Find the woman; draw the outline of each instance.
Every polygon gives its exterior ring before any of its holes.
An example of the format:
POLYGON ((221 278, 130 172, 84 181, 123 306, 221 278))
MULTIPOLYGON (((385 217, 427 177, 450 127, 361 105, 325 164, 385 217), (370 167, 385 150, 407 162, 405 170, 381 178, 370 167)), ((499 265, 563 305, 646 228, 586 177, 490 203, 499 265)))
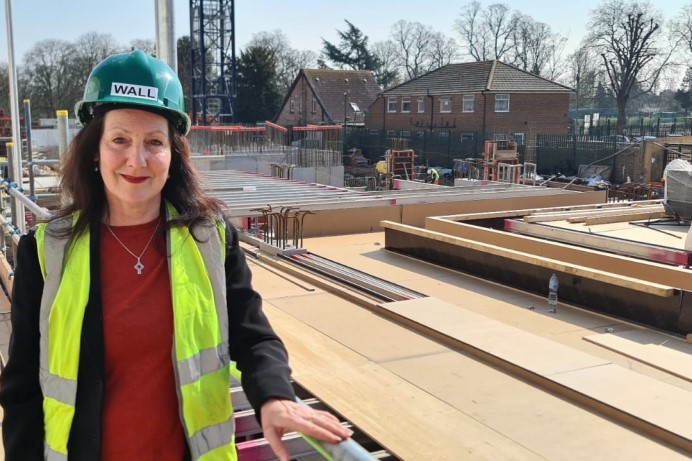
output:
POLYGON ((12 301, 12 336, 9 359, 3 374, 0 401, 4 409, 3 440, 7 460, 235 460, 229 382, 233 359, 242 375, 242 385, 259 418, 266 437, 280 460, 289 458, 280 438, 287 431, 299 431, 333 444, 351 435, 332 414, 298 406, 292 389, 286 351, 261 310, 261 299, 251 286, 251 275, 239 245, 236 231, 224 221, 220 203, 204 194, 191 164, 186 136, 191 122, 184 111, 182 89, 176 74, 165 64, 139 51, 109 57, 95 67, 87 82, 84 98, 75 109, 83 127, 71 144, 61 172, 61 190, 71 201, 50 220, 21 238, 17 253, 12 301))

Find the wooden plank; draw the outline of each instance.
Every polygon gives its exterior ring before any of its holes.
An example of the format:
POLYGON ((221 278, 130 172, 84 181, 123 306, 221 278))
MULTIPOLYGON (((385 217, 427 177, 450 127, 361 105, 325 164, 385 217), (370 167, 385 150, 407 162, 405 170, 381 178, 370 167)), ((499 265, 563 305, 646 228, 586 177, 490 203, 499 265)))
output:
POLYGON ((515 372, 517 368, 526 372, 527 379, 534 380, 547 388, 575 399, 580 395, 582 403, 636 427, 657 438, 664 440, 688 451, 692 451, 692 394, 687 390, 613 364, 585 353, 434 298, 423 298, 384 304, 380 306, 416 324, 436 332, 469 347, 468 352, 481 351, 484 357, 497 359, 492 362, 501 367, 505 364, 510 364, 509 369, 515 372))
POLYGON ((566 272, 579 277, 600 280, 615 285, 663 297, 669 297, 674 296, 676 291, 674 287, 613 273, 554 259, 546 258, 532 254, 458 237, 452 236, 446 234, 388 221, 381 222, 382 228, 389 228, 430 239, 464 247, 511 259, 520 261, 562 272, 566 272))
POLYGON ((653 205, 651 206, 635 206, 611 208, 607 210, 599 209, 574 212, 553 212, 534 214, 524 217, 524 222, 543 222, 558 221, 597 216, 609 215, 618 213, 639 212, 664 212, 664 209, 662 205, 653 205))
POLYGON ((483 459, 537 460, 541 458, 530 450, 410 383, 269 304, 265 304, 264 308, 274 327, 286 345, 292 359, 293 377, 299 383, 338 412, 345 415, 360 429, 399 459, 412 460, 438 460, 483 459))
MULTIPOLYGON (((677 339, 658 334, 653 338, 643 340, 636 330, 635 332, 627 332, 609 333, 584 336, 584 340, 624 355, 688 381, 692 382, 692 346, 677 339), (678 344, 677 348, 670 348, 672 343, 678 344)), ((650 332, 650 337, 655 334, 650 332)))
POLYGON ((647 220, 657 219, 665 217, 669 215, 664 211, 657 211, 653 212, 645 211, 634 213, 628 213, 616 214, 609 216, 589 217, 584 221, 587 226, 619 222, 623 222, 647 220))

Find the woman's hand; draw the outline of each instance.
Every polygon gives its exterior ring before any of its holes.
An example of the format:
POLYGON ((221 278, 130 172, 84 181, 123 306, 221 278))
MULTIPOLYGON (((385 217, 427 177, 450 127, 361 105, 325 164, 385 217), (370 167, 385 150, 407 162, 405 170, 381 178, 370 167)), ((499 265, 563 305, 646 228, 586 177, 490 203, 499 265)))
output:
POLYGON ((317 410, 302 406, 295 401, 276 399, 270 399, 261 406, 261 418, 264 435, 277 457, 282 461, 289 461, 289 452, 281 439, 284 434, 290 432, 298 432, 329 443, 339 443, 352 435, 352 431, 342 426, 337 418, 329 412, 317 410))

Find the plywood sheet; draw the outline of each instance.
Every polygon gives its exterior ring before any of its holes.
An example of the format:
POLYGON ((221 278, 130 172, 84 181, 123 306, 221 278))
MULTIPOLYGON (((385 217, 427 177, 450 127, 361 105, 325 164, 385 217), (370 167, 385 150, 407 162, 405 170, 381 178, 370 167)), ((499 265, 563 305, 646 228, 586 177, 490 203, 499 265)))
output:
POLYGON ((543 459, 548 460, 592 461, 596 459, 603 460, 683 460, 687 457, 641 435, 569 402, 458 353, 448 352, 431 356, 417 357, 386 363, 384 367, 486 425, 490 428, 529 448, 543 459))
POLYGON ((415 356, 426 356, 443 352, 448 349, 438 343, 396 325, 382 317, 330 294, 324 293, 307 296, 273 299, 268 301, 274 306, 317 329, 339 343, 378 363, 415 356))
POLYGON ((571 371, 552 377, 557 382, 563 384, 610 406, 627 412, 635 417, 682 437, 692 442, 692 394, 688 391, 662 382, 613 364, 603 366, 571 371))
POLYGON ((604 365, 610 362, 573 349, 550 340, 527 332, 443 301, 431 297, 383 304, 382 307, 435 330, 455 339, 487 352, 510 363, 514 363, 529 371, 544 376, 549 376, 571 370, 604 365))
POLYGON ((446 460, 455 461, 460 459, 481 460, 499 459, 506 460, 540 460, 541 456, 500 434, 415 386, 269 304, 265 309, 275 328, 284 341, 291 356, 294 378, 319 398, 329 403, 335 411, 347 415, 353 423, 400 459, 413 460, 446 460))
POLYGON ((456 306, 431 298, 425 298, 385 304, 381 306, 469 345, 483 350, 503 360, 510 362, 523 369, 542 376, 590 398, 670 432, 692 441, 692 393, 680 388, 651 378, 554 342, 470 312, 456 306))
POLYGON ((682 341, 652 332, 635 331, 631 332, 612 333, 584 336, 585 340, 617 352, 686 380, 692 382, 692 345, 682 341), (670 347, 671 343, 675 343, 678 347, 670 347))

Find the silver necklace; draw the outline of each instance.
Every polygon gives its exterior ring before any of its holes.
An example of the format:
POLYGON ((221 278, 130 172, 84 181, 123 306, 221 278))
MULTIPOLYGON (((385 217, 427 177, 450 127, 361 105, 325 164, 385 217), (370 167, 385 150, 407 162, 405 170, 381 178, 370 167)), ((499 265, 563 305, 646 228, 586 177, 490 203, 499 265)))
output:
POLYGON ((129 249, 117 236, 112 230, 110 226, 106 224, 107 228, 119 244, 130 254, 137 259, 137 263, 134 266, 135 271, 136 269, 138 275, 141 275, 144 268, 144 266, 141 259, 147 250, 154 237, 159 226, 158 222, 149 240, 140 255, 138 256, 129 249))

